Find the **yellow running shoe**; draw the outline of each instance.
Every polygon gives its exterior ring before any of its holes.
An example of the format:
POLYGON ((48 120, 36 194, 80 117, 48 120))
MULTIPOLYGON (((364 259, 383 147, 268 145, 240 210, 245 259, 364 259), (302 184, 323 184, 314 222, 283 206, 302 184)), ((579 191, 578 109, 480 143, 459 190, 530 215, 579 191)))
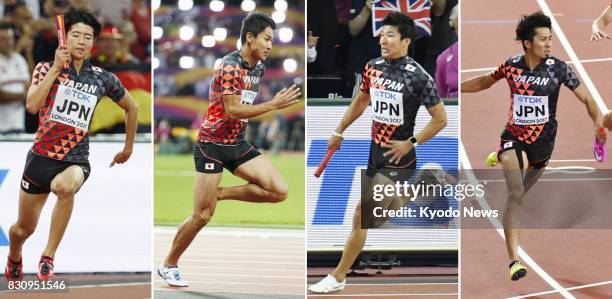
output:
POLYGON ((520 261, 513 261, 510 265, 510 269, 509 274, 510 278, 512 281, 516 281, 526 276, 527 274, 527 269, 526 267, 522 265, 520 261))
POLYGON ((485 164, 489 167, 495 167, 498 163, 497 152, 492 152, 487 156, 485 164))

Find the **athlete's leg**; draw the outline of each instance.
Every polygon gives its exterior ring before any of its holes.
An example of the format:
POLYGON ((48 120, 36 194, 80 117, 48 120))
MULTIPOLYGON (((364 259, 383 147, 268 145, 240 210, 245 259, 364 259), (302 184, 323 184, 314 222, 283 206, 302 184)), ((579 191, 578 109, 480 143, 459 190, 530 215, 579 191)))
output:
MULTIPOLYGON (((361 205, 359 202, 356 207, 353 219, 352 229, 348 237, 339 263, 331 275, 335 277, 337 281, 342 281, 346 278, 346 274, 349 270, 363 249, 367 236, 367 229, 362 229, 361 222, 361 205)), ((364 176, 365 182, 364 186, 367 190, 371 190, 372 182, 372 178, 368 176, 364 176)))
POLYGON ((53 258, 65 232, 72 213, 74 202, 74 196, 84 183, 85 175, 81 166, 74 165, 67 168, 56 176, 51 182, 51 191, 58 197, 52 214, 50 231, 47 245, 42 254, 43 256, 47 256, 53 258))
POLYGON ((608 113, 604 115, 603 123, 604 127, 605 127, 610 131, 612 131, 612 111, 609 111, 608 113))
POLYGON ((178 229, 169 252, 164 262, 166 267, 176 267, 181 256, 194 239, 199 231, 209 222, 213 215, 217 204, 217 189, 222 177, 222 172, 216 173, 203 173, 197 172, 195 177, 194 198, 194 205, 193 214, 188 218, 184 222, 178 229))
MULTIPOLYGON (((368 178, 368 184, 370 184, 367 195, 366 194, 368 201, 360 203, 362 207, 361 222, 362 220, 361 227, 372 228, 377 228, 385 224, 390 219, 385 214, 384 217, 375 217, 374 212, 374 208, 380 208, 381 211, 396 210, 400 209, 406 205, 412 197, 412 193, 410 189, 406 190, 400 190, 400 193, 391 195, 386 193, 380 201, 373 201, 373 194, 374 186, 395 186, 398 181, 401 183, 403 179, 401 178, 394 180, 386 176, 381 173, 377 173, 371 180, 368 178), (409 195, 405 197, 404 192, 407 191, 409 195)), ((405 172, 410 170, 401 170, 405 172)))
POLYGON ((19 262, 21 259, 22 246, 27 239, 35 230, 36 226, 37 226, 41 211, 45 204, 49 194, 30 194, 21 190, 20 192, 18 217, 17 222, 10 227, 9 232, 10 243, 9 256, 12 261, 19 262))
POLYGON ((346 274, 361 252, 365 244, 367 234, 367 230, 361 228, 361 206, 359 203, 355 210, 353 221, 352 230, 348 237, 339 263, 331 275, 335 277, 337 281, 341 281, 346 278, 346 274))
MULTIPOLYGON (((519 260, 517 251, 520 232, 520 223, 518 215, 525 190, 524 181, 524 169, 520 168, 516 149, 505 150, 501 155, 501 159, 508 192, 508 196, 506 208, 503 219, 505 237, 508 254, 511 261, 519 260)), ((521 151, 523 161, 522 165, 529 165, 526 153, 521 151)))
POLYGON ((544 173, 545 167, 539 168, 532 168, 530 167, 527 172, 524 182, 524 192, 525 194, 532 188, 542 175, 544 173))
POLYGON ((286 182, 273 164, 263 155, 260 155, 242 164, 235 169, 234 174, 250 183, 242 185, 218 188, 218 200, 231 199, 257 203, 266 202, 277 203, 287 199, 288 187, 286 182))

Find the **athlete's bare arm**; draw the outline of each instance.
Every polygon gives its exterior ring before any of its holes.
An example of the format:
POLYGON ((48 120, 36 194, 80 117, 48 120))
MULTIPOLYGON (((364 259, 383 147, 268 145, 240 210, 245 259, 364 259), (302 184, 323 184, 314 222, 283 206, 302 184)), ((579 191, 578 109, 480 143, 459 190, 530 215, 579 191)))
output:
MULTIPOLYGON (((593 121, 594 126, 596 129, 596 136, 600 136, 597 130, 603 126, 604 117, 594 100, 583 85, 580 85, 573 91, 578 100, 584 104, 590 117, 593 121)), ((605 142, 607 137, 603 136, 602 141, 605 142)))
POLYGON ((447 115, 445 109, 444 103, 441 102, 427 109, 427 110, 431 117, 430 121, 428 123, 415 137, 419 143, 424 143, 426 142, 438 134, 441 130, 445 128, 447 124, 447 115))
POLYGON ((228 117, 235 119, 240 119, 254 117, 273 110, 282 109, 298 102, 301 95, 300 88, 294 85, 288 88, 284 88, 278 92, 276 94, 272 100, 256 105, 241 104, 241 95, 223 95, 223 103, 225 111, 228 117))
MULTIPOLYGON (((362 115, 370 103, 371 99, 370 95, 361 91, 360 91, 354 101, 350 104, 348 109, 345 113, 341 121, 335 130, 338 134, 342 134, 354 121, 362 115)), ((334 135, 328 140, 328 149, 339 149, 341 145, 342 141, 342 137, 334 135)))
MULTIPOLYGON (((427 110, 431 117, 429 122, 415 137, 420 144, 426 142, 438 134, 447 124, 447 117, 443 102, 437 104, 427 109, 427 110)), ((414 148, 414 146, 410 140, 389 140, 386 144, 382 144, 381 146, 390 149, 383 154, 386 157, 390 156, 392 157, 388 160, 393 163, 399 163, 402 158, 414 148)))
POLYGON ((30 113, 35 114, 42 107, 55 80, 60 73, 61 69, 66 61, 69 61, 70 55, 66 46, 60 46, 56 49, 54 63, 45 75, 35 69, 34 73, 32 77, 33 81, 28 90, 26 100, 26 110, 30 113), (44 76, 44 79, 40 79, 44 76))
POLYGON ((596 41, 606 39, 612 39, 608 34, 604 32, 605 28, 612 22, 612 5, 608 5, 604 10, 600 16, 593 22, 592 27, 592 32, 591 41, 596 41))
POLYGON ((126 130, 126 134, 124 148, 122 151, 116 154, 111 164, 112 167, 115 163, 120 164, 125 163, 130 157, 133 151, 133 147, 134 143, 137 126, 138 110, 138 105, 133 99, 128 91, 126 90, 124 97, 116 103, 126 112, 125 124, 126 130))
POLYGON ((461 92, 472 93, 481 91, 490 88, 497 80, 489 73, 483 75, 471 78, 462 82, 461 83, 461 92))

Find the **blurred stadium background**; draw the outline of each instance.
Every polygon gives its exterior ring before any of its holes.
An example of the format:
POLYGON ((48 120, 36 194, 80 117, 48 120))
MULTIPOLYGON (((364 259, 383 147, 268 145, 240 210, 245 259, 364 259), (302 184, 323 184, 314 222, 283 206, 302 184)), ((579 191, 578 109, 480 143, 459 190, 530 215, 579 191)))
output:
MULTIPOLYGON (((155 16, 152 34, 154 41, 154 55, 152 62, 155 73, 154 91, 155 157, 155 224, 175 225, 181 223, 192 211, 193 178, 195 174, 192 152, 199 127, 207 110, 209 87, 215 67, 223 56, 238 48, 241 23, 245 16, 252 11, 267 13, 276 21, 278 27, 270 57, 264 62, 266 69, 255 104, 271 99, 277 91, 292 84, 304 86, 304 1, 266 0, 259 1, 247 0, 204 1, 200 0, 158 1, 153 0, 152 5, 155 16)), ((250 120, 247 129, 247 140, 270 158, 286 179, 290 187, 289 198, 281 204, 266 205, 227 201, 221 202, 212 221, 215 225, 255 225, 304 226, 304 101, 284 110, 272 112, 250 120)), ((221 185, 242 184, 227 171, 221 185)))
MULTIPOLYGON (((27 153, 33 142, 38 125, 38 116, 25 112, 26 93, 34 66, 40 61, 52 61, 58 44, 54 15, 64 13, 69 7, 84 8, 94 13, 103 27, 90 56, 91 62, 115 74, 139 105, 138 134, 132 157, 127 164, 109 168, 114 155, 123 148, 125 127, 123 110, 107 98, 103 98, 96 109, 90 128, 90 162, 92 166, 92 176, 76 196, 74 211, 65 236, 56 257, 56 270, 59 274, 58 279, 71 279, 71 287, 79 285, 87 290, 89 297, 117 291, 118 283, 128 283, 120 292, 137 296, 150 297, 151 229, 150 225, 151 213, 151 123, 151 17, 150 2, 141 0, 97 1, 86 0, 8 0, 0 2, 0 36, 0 134, 0 143, 3 149, 0 163, 0 255, 6 258, 8 250, 8 227, 17 220, 18 202, 21 176, 27 153), (107 275, 84 275, 87 272, 107 275), (14 64, 19 64, 20 68, 9 68, 14 64), (107 288, 99 287, 106 284, 107 288)), ((51 195, 43 211, 36 231, 24 247, 24 270, 28 273, 36 273, 36 264, 47 239, 55 196, 51 195)), ((72 292, 61 295, 67 298, 84 296, 72 292)), ((7 289, 3 281, 0 290, 7 289)))

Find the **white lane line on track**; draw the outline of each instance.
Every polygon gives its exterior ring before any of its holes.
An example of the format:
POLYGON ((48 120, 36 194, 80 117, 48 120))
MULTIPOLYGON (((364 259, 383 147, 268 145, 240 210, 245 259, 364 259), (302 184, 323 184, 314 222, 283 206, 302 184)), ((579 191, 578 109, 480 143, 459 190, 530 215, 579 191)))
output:
MULTIPOLYGON (((483 68, 478 68, 461 70, 461 73, 466 73, 481 72, 492 71, 496 69, 496 67, 485 67, 483 68)), ((578 60, 579 63, 588 63, 605 62, 612 61, 612 57, 608 57, 610 58, 602 58, 592 59, 578 60)), ((566 61, 566 63, 571 64, 576 64, 572 61, 566 61)))
MULTIPOLYGON (((565 289, 569 291, 582 289, 587 288, 600 286, 605 285, 612 284, 612 281, 604 281, 606 282, 602 282, 585 285, 574 287, 567 288, 565 289)), ((515 297, 510 297, 506 299, 517 299, 526 298, 530 297, 535 296, 550 294, 555 294, 558 292, 556 291, 544 291, 546 292, 533 293, 525 295, 523 295, 515 297)))
POLYGON ((256 292, 258 293, 250 292, 238 292, 216 291, 193 290, 192 288, 187 289, 173 289, 155 288, 154 291, 176 292, 187 292, 191 293, 198 292, 196 293, 201 293, 203 294, 201 295, 214 293, 215 294, 238 294, 245 295, 249 294, 256 295, 277 295, 294 296, 298 296, 303 294, 292 293, 294 294, 288 293, 268 293, 256 292))
MULTIPOLYGON (((185 254, 186 257, 192 257, 196 258, 201 257, 229 258, 244 258, 248 259, 257 258, 284 259, 296 259, 301 258, 301 250, 296 252, 296 254, 290 255, 267 255, 259 254, 254 252, 250 254, 220 254, 210 253, 206 252, 202 254, 198 254, 194 253, 185 254)), ((163 258, 163 256, 159 256, 159 258, 163 258)))
MULTIPOLYGON (((233 254, 248 253, 252 254, 255 250, 255 252, 259 251, 260 247, 246 248, 243 247, 239 248, 233 248, 211 247, 206 247, 203 254, 229 253, 233 254)), ((296 246, 293 248, 289 248, 289 247, 282 249, 266 249, 264 253, 274 253, 285 254, 292 251, 303 251, 303 247, 296 246)), ((159 246, 155 249, 164 250, 169 250, 171 246, 159 246)), ((157 255, 160 256, 165 257, 165 252, 158 252, 157 255)))
MULTIPOLYGON (((208 240, 206 241, 216 241, 221 244, 210 244, 210 242, 194 242, 194 247, 205 247, 204 252, 218 252, 224 248, 219 245, 234 246, 249 250, 253 252, 257 252, 261 250, 262 246, 266 245, 282 251, 286 253, 288 252, 303 251, 305 246, 303 244, 290 247, 280 246, 277 244, 287 244, 276 239, 268 240, 270 242, 265 242, 262 240, 257 240, 258 242, 252 239, 248 240, 245 239, 238 242, 234 239, 222 239, 208 240), (227 242, 222 245, 221 242, 227 242)), ((163 240, 168 243, 163 246, 155 246, 154 249, 157 256, 165 256, 163 254, 170 250, 170 247, 172 240, 163 240)), ((230 248, 223 253, 235 253, 230 248)), ((161 242, 158 239, 157 242, 161 242)))
POLYGON ((573 49, 570 43, 545 0, 536 0, 544 13, 550 17, 553 29, 557 34, 557 38, 563 46, 581 77, 588 90, 597 104, 602 113, 606 113, 608 109, 605 103, 602 98, 579 59, 577 55, 573 49))
MULTIPOLYGON (((583 182, 602 181, 612 181, 612 178, 568 178, 566 179, 539 179, 538 182, 583 182)), ((481 181, 485 181, 488 183, 503 183, 507 182, 503 179, 497 179, 487 180, 481 180, 481 181)))
POLYGON ((114 287, 135 286, 149 286, 152 284, 149 282, 135 282, 131 283, 121 283, 101 284, 80 285, 72 286, 70 286, 69 289, 89 288, 104 287, 114 287))
POLYGON ((462 73, 482 72, 485 72, 492 71, 496 69, 496 67, 483 67, 485 68, 481 68, 467 69, 459 71, 462 73))
MULTIPOLYGON (((279 286, 302 287, 306 287, 302 284, 285 284, 287 283, 281 284, 268 283, 254 282, 239 282, 217 281, 210 281, 192 280, 188 280, 189 284, 199 283, 213 285, 217 285, 221 284, 226 285, 245 285, 268 286, 279 286)), ((156 277, 155 282, 161 283, 165 284, 165 281, 161 280, 160 278, 156 277)))
MULTIPOLYGON (((542 278, 542 279, 566 298, 575 298, 567 291, 553 278, 542 268, 519 246, 518 249, 518 253, 522 260, 542 278)), ((459 152, 461 167, 467 175, 469 181, 474 185, 478 185, 478 180, 473 172, 471 164, 463 143, 460 140, 459 147, 460 145, 459 152)), ((487 218, 491 223, 503 240, 505 240, 505 237, 502 224, 500 222, 497 218, 487 218)), ((485 210, 492 210, 485 198, 480 196, 476 196, 479 205, 485 210)))
MULTIPOLYGON (((462 19, 461 24, 469 24, 473 25, 486 24, 516 24, 519 22, 515 19, 498 19, 496 20, 463 20, 462 19)), ((596 20, 594 19, 575 19, 574 21, 577 23, 587 23, 591 24, 596 20)))
POLYGON ((500 19, 496 20, 463 20, 462 19, 461 24, 517 24, 518 22, 517 20, 513 19, 507 19, 503 20, 500 19))
POLYGON ((565 163, 582 162, 596 162, 596 160, 594 159, 562 159, 558 160, 552 159, 554 160, 549 160, 549 162, 556 163, 565 163))
POLYGON ((246 268, 242 267, 225 267, 205 266, 183 265, 179 268, 183 270, 188 269, 198 269, 215 270, 240 271, 245 272, 243 271, 266 272, 297 272, 302 273, 304 272, 302 268, 298 269, 275 268, 264 268, 250 267, 246 268))
POLYGON ((277 275, 270 275, 258 274, 254 275, 238 274, 225 274, 217 272, 215 273, 204 273, 186 272, 182 272, 182 275, 201 276, 225 277, 245 277, 266 278, 276 278, 297 279, 303 279, 304 277, 300 275, 300 276, 277 275))
POLYGON ((303 262, 284 262, 262 261, 243 261, 245 260, 237 261, 220 261, 216 259, 194 259, 184 258, 186 259, 181 259, 181 262, 188 262, 208 264, 210 263, 231 264, 258 264, 271 265, 269 264, 278 265, 298 265, 303 266, 306 264, 303 262))

